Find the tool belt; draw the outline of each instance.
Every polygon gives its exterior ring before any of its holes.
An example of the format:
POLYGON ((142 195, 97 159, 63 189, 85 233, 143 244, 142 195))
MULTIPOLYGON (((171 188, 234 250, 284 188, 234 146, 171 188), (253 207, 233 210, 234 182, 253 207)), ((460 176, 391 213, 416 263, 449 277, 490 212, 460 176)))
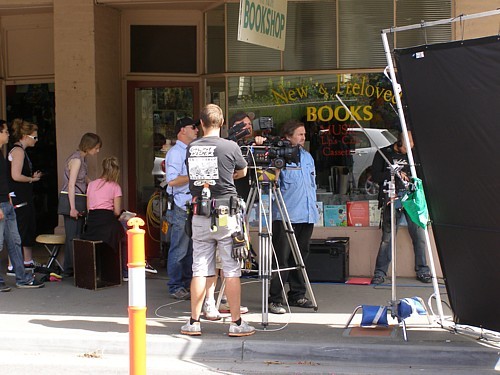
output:
POLYGON ((203 199, 200 197, 193 197, 192 201, 185 203, 189 214, 209 217, 218 217, 221 215, 228 215, 233 216, 237 213, 241 212, 243 208, 243 204, 241 198, 235 196, 220 198, 203 199))

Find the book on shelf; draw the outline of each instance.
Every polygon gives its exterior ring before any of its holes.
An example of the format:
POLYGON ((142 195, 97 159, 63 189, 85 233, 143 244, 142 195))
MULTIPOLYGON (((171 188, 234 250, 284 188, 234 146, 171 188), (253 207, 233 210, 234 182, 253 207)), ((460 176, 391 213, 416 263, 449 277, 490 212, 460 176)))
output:
POLYGON ((348 215, 347 224, 349 226, 369 226, 370 223, 369 218, 369 201, 348 201, 347 204, 347 217, 348 215))
POLYGON ((378 204, 379 204, 378 200, 370 200, 369 203, 369 225, 372 226, 379 226, 380 221, 381 219, 381 209, 378 208, 378 204))
POLYGON ((347 226, 347 218, 346 205, 325 205, 323 213, 324 217, 324 226, 327 227, 343 226, 347 226))
POLYGON ((317 222, 314 225, 314 226, 319 227, 323 227, 324 225, 324 216, 323 212, 324 208, 323 202, 317 200, 316 205, 319 214, 319 218, 317 222))

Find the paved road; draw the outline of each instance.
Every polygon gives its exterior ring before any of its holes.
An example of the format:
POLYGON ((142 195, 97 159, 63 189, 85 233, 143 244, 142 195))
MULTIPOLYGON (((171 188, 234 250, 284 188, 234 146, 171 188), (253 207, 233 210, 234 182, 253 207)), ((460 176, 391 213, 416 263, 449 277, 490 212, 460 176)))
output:
MULTIPOLYGON (((269 314, 265 331, 263 326, 261 282, 253 279, 244 280, 243 301, 251 310, 244 318, 260 329, 255 335, 247 338, 227 338, 228 320, 202 323, 203 334, 199 339, 179 335, 179 329, 189 314, 189 302, 172 300, 168 296, 165 277, 155 276, 147 279, 147 374, 190 373, 213 374, 217 373, 256 374, 423 374, 500 374, 494 369, 498 364, 500 346, 488 346, 466 336, 454 334, 428 322, 425 317, 412 317, 407 320, 409 341, 405 343, 401 336, 401 329, 392 320, 390 329, 379 331, 353 328, 345 331, 344 326, 351 312, 358 304, 384 304, 392 298, 390 286, 375 287, 338 284, 314 284, 313 288, 318 305, 318 312, 291 307, 291 313, 280 315, 269 314)), ((62 372, 72 374, 123 374, 128 372, 128 285, 92 291, 74 287, 69 279, 59 283, 50 283, 41 290, 17 290, 0 294, 0 358, 2 374, 19 374, 29 368, 44 373, 62 372)), ((433 290, 428 286, 409 279, 398 280, 398 298, 418 295, 427 301, 433 290)), ((350 327, 358 326, 360 319, 357 315, 350 327)))

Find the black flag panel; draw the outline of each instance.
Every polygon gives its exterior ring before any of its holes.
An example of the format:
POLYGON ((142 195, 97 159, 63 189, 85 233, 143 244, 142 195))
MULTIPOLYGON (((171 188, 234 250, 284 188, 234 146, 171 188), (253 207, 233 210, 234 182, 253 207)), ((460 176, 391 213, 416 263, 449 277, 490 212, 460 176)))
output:
POLYGON ((429 208, 436 245, 456 323, 471 325, 500 332, 500 99, 500 36, 395 50, 395 57, 406 109, 408 126, 412 131, 421 166, 423 182, 429 208))

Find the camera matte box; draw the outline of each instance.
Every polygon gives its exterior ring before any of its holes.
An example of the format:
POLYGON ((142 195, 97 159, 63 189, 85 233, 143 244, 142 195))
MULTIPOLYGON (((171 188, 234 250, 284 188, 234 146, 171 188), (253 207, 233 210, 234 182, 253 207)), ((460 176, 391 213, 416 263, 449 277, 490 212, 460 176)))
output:
POLYGON ((330 237, 326 239, 310 239, 310 245, 309 254, 305 257, 304 262, 309 280, 312 282, 345 282, 349 276, 349 237, 330 237))

